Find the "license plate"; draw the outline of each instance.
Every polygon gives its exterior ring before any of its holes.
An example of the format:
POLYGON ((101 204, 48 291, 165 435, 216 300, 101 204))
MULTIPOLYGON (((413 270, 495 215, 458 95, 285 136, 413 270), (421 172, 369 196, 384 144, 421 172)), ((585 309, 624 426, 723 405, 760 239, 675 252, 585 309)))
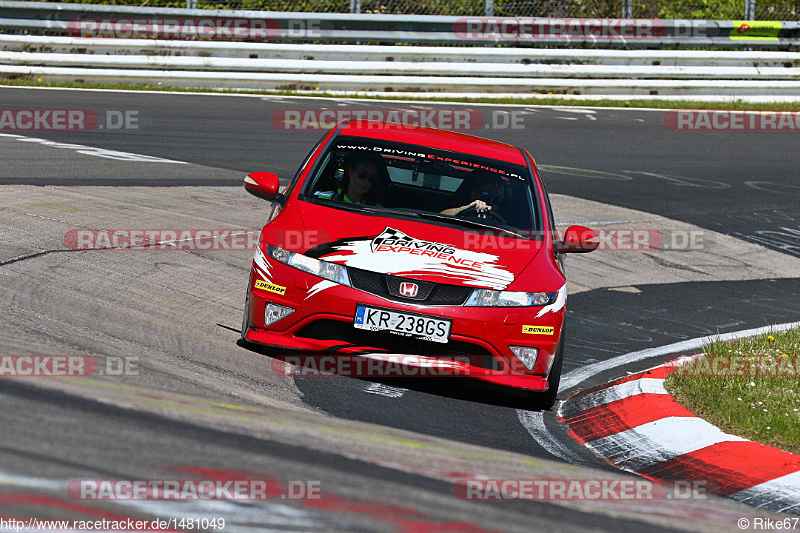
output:
POLYGON ((371 331, 387 331, 401 335, 435 342, 448 343, 451 326, 451 321, 428 316, 399 312, 392 310, 362 305, 357 305, 354 321, 354 327, 371 331))

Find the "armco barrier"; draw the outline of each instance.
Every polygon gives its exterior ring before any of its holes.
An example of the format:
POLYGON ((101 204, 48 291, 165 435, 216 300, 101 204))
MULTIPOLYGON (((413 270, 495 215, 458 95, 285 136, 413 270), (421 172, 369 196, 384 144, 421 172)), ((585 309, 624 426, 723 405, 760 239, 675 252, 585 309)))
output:
POLYGON ((706 66, 620 65, 468 63, 373 61, 331 61, 261 58, 245 58, 139 55, 115 55, 21 52, 0 51, 0 65, 27 65, 110 68, 119 69, 150 69, 206 71, 291 73, 304 74, 350 74, 357 71, 361 76, 372 75, 401 76, 454 76, 497 80, 501 78, 525 78, 529 80, 533 78, 560 78, 617 79, 624 78, 649 79, 800 80, 800 68, 737 66, 710 67, 706 66))
MULTIPOLYGON (((459 33, 464 21, 456 17, 413 17, 382 15, 349 15, 197 10, 0 1, 0 31, 12 32, 0 35, 0 77, 109 83, 139 83, 191 87, 246 88, 277 90, 320 90, 416 93, 433 92, 464 95, 482 93, 579 95, 583 96, 736 97, 797 99, 800 94, 800 53, 784 51, 641 49, 615 49, 611 47, 726 46, 781 46, 797 42, 798 23, 770 23, 736 32, 746 23, 725 21, 626 21, 627 28, 645 28, 644 38, 625 39, 623 30, 607 39, 548 35, 535 41, 468 39, 459 33), (174 35, 177 21, 186 21, 193 30, 218 24, 213 33, 179 39, 107 38, 109 33, 174 35), (398 42, 406 45, 344 45, 344 41, 398 42), (230 21, 248 30, 230 40, 217 40, 231 34, 230 21), (586 46, 566 49, 530 46, 555 43, 586 46), (520 46, 484 46, 497 42, 509 42, 520 46), (330 44, 290 42, 294 39, 326 42, 330 44), (463 46, 433 46, 436 42, 457 43, 463 46), (267 35, 254 43, 251 37, 267 35), (54 32, 73 35, 41 35, 54 32)), ((548 18, 544 23, 548 31, 566 22, 548 18)), ((472 29, 494 19, 475 19, 472 29)))
POLYGON ((448 47, 313 45, 226 42, 168 41, 138 39, 86 39, 65 37, 0 35, 0 76, 72 81, 77 79, 99 83, 142 83, 192 87, 247 88, 291 90, 335 90, 339 91, 485 93, 652 96, 797 96, 800 92, 800 53, 784 52, 709 51, 670 51, 448 47))
POLYGON ((800 22, 761 22, 690 20, 604 19, 512 19, 477 17, 330 14, 160 8, 81 4, 0 1, 0 30, 9 33, 43 32, 66 35, 78 20, 122 20, 209 19, 214 18, 267 20, 268 24, 267 38, 271 40, 344 43, 348 42, 479 45, 496 44, 550 46, 641 47, 648 48, 681 47, 701 48, 706 47, 742 48, 765 47, 790 47, 800 45, 800 22), (578 31, 569 30, 574 22, 578 31))
POLYGON ((0 35, 0 51, 72 54, 182 56, 320 61, 342 61, 411 63, 474 63, 479 64, 500 63, 508 65, 571 65, 685 66, 784 67, 800 67, 800 53, 762 50, 756 51, 658 50, 624 50, 585 48, 566 49, 560 48, 415 46, 346 45, 277 43, 136 39, 78 38, 56 36, 0 35))
POLYGON ((800 91, 800 81, 774 80, 684 80, 521 78, 418 76, 363 76, 320 74, 291 74, 281 73, 186 71, 172 70, 81 68, 38 66, 14 66, 0 65, 0 77, 15 77, 70 81, 78 79, 100 83, 142 83, 189 87, 254 88, 277 90, 320 90, 394 92, 439 92, 460 93, 464 95, 485 92, 525 94, 543 93, 589 95, 657 95, 708 96, 711 100, 721 95, 740 96, 788 96, 796 98, 800 91))

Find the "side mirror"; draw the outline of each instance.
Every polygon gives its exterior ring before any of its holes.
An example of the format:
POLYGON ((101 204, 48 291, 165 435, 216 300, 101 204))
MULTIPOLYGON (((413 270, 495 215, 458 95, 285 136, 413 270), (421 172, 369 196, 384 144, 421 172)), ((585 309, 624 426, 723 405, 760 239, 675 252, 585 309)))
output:
POLYGON ((556 253, 584 253, 593 251, 599 246, 599 238, 597 233, 593 230, 586 227, 574 225, 569 227, 564 234, 564 239, 560 242, 556 244, 556 253))
POLYGON ((247 191, 257 197, 266 200, 281 203, 285 202, 285 197, 279 193, 280 184, 278 176, 274 173, 258 171, 248 174, 244 179, 244 186, 247 191))

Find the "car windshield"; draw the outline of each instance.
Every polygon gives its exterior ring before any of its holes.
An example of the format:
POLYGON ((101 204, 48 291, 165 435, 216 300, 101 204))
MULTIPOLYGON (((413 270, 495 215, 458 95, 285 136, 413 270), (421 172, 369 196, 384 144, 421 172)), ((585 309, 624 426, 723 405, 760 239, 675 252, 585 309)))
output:
POLYGON ((538 220, 527 167, 480 157, 415 145, 363 139, 359 137, 340 136, 325 152, 317 169, 307 181, 301 199, 351 210, 379 211, 386 217, 412 216, 464 227, 490 227, 516 231, 538 230, 538 220), (480 212, 472 206, 479 200, 492 208, 480 212))

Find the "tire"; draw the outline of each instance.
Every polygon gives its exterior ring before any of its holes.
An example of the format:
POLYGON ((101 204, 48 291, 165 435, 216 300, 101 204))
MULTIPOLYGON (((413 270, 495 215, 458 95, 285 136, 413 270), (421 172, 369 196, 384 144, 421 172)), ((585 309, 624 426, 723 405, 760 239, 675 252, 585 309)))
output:
POLYGON ((249 341, 246 339, 246 335, 249 329, 249 307, 250 285, 252 275, 251 273, 248 283, 244 308, 242 325, 241 328, 241 336, 238 345, 245 347, 250 345, 249 341))
POLYGON ((550 410, 556 402, 562 369, 565 340, 563 326, 555 359, 551 368, 548 378, 549 389, 545 392, 533 392, 528 395, 528 408, 531 410, 550 410))

